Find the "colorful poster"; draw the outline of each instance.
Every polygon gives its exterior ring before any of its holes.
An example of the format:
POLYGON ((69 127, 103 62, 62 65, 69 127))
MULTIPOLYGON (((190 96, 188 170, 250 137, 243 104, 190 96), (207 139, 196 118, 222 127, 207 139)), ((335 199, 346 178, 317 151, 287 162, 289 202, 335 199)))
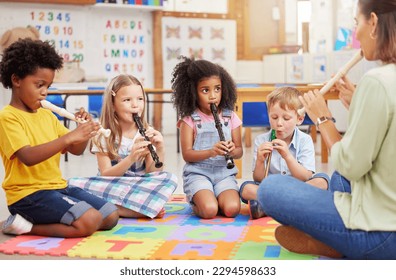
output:
POLYGON ((104 74, 107 78, 111 78, 122 73, 132 75, 139 79, 145 86, 152 86, 152 19, 150 11, 142 12, 137 10, 125 9, 117 9, 117 13, 110 13, 105 9, 92 9, 92 15, 96 20, 90 21, 88 30, 92 30, 87 35, 91 46, 90 55, 95 68, 90 69, 90 73, 104 74))
POLYGON ((63 58, 65 62, 73 61, 77 61, 84 65, 86 44, 85 38, 85 24, 81 24, 84 20, 84 12, 79 9, 75 6, 53 5, 38 5, 32 4, 28 5, 20 4, 13 4, 13 6, 2 4, 1 7, 2 15, 0 21, 0 34, 10 29, 17 27, 35 26, 39 31, 41 40, 47 40, 53 44, 63 58))
POLYGON ((179 61, 179 56, 193 57, 196 59, 205 59, 221 65, 234 77, 236 73, 236 23, 232 20, 202 19, 163 17, 162 23, 163 73, 164 81, 164 88, 170 88, 171 75, 175 66, 179 61))
POLYGON ((152 50, 152 16, 149 10, 140 10, 128 8, 116 8, 111 12, 104 6, 89 6, 37 4, 17 4, 1 3, 0 8, 1 12, 0 23, 0 35, 11 28, 18 27, 34 26, 39 30, 40 39, 51 41, 65 61, 78 61, 80 67, 85 71, 85 75, 88 80, 93 79, 102 81, 123 73, 134 75, 143 82, 146 87, 153 87, 152 50))

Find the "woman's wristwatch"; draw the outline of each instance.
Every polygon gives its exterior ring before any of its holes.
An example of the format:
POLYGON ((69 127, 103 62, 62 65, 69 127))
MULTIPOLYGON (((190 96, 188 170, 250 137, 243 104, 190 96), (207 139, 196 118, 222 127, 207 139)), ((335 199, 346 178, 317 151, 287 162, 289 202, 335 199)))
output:
POLYGON ((324 123, 328 121, 332 121, 334 123, 336 122, 335 118, 331 117, 323 116, 317 118, 316 126, 319 127, 319 125, 324 123))

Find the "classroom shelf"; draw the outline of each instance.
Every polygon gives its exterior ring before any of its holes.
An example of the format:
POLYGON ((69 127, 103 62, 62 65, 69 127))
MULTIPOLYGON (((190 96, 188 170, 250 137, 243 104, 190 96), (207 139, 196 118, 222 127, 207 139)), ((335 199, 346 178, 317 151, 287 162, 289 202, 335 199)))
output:
POLYGON ((92 7, 97 8, 106 8, 125 9, 145 10, 149 11, 162 10, 163 10, 164 7, 163 6, 143 5, 122 4, 118 4, 102 3, 97 3, 93 5, 92 6, 92 7))
POLYGON ((97 0, 11 0, 13 1, 7 0, 0 0, 0 2, 19 3, 27 3, 46 4, 62 4, 81 5, 91 5, 97 2, 95 1, 97 0))

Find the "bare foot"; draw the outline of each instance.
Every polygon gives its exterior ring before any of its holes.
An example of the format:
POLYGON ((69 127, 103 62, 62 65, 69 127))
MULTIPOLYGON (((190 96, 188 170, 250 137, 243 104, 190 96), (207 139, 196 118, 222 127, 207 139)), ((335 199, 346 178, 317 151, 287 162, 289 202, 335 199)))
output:
POLYGON ((165 208, 162 208, 156 217, 153 218, 158 219, 163 218, 166 212, 165 208))

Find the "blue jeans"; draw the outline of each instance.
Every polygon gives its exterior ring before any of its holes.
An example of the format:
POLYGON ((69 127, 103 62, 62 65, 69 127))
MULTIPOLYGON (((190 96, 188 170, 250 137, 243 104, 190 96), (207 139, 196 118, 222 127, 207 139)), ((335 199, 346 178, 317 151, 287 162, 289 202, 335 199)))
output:
POLYGON ((257 196, 259 202, 266 214, 270 216, 283 225, 290 225, 306 233, 328 245, 340 252, 347 258, 352 259, 396 259, 396 232, 382 231, 374 231, 352 230, 346 228, 334 204, 333 197, 333 191, 351 192, 350 182, 343 177, 339 173, 335 172, 332 176, 328 191, 319 189, 298 180, 290 176, 274 175, 267 178, 260 184, 257 196))
POLYGON ((67 187, 63 189, 47 190, 38 191, 25 197, 13 204, 7 207, 12 215, 19 214, 34 224, 45 224, 60 223, 70 225, 76 220, 80 218, 83 214, 91 208, 98 210, 102 215, 104 219, 113 212, 117 210, 116 206, 78 187, 67 187))
MULTIPOLYGON (((307 182, 315 178, 321 178, 325 180, 329 186, 330 178, 326 173, 315 173, 311 178, 306 181, 307 182)), ((260 182, 252 181, 246 181, 242 183, 240 187, 240 194, 241 194, 244 187, 248 184, 253 184, 259 186, 260 184, 260 182)), ((248 204, 248 201, 241 196, 241 201, 246 204, 248 204)), ((271 174, 270 176, 272 176, 271 174)), ((285 176, 284 174, 283 176, 285 176)))

